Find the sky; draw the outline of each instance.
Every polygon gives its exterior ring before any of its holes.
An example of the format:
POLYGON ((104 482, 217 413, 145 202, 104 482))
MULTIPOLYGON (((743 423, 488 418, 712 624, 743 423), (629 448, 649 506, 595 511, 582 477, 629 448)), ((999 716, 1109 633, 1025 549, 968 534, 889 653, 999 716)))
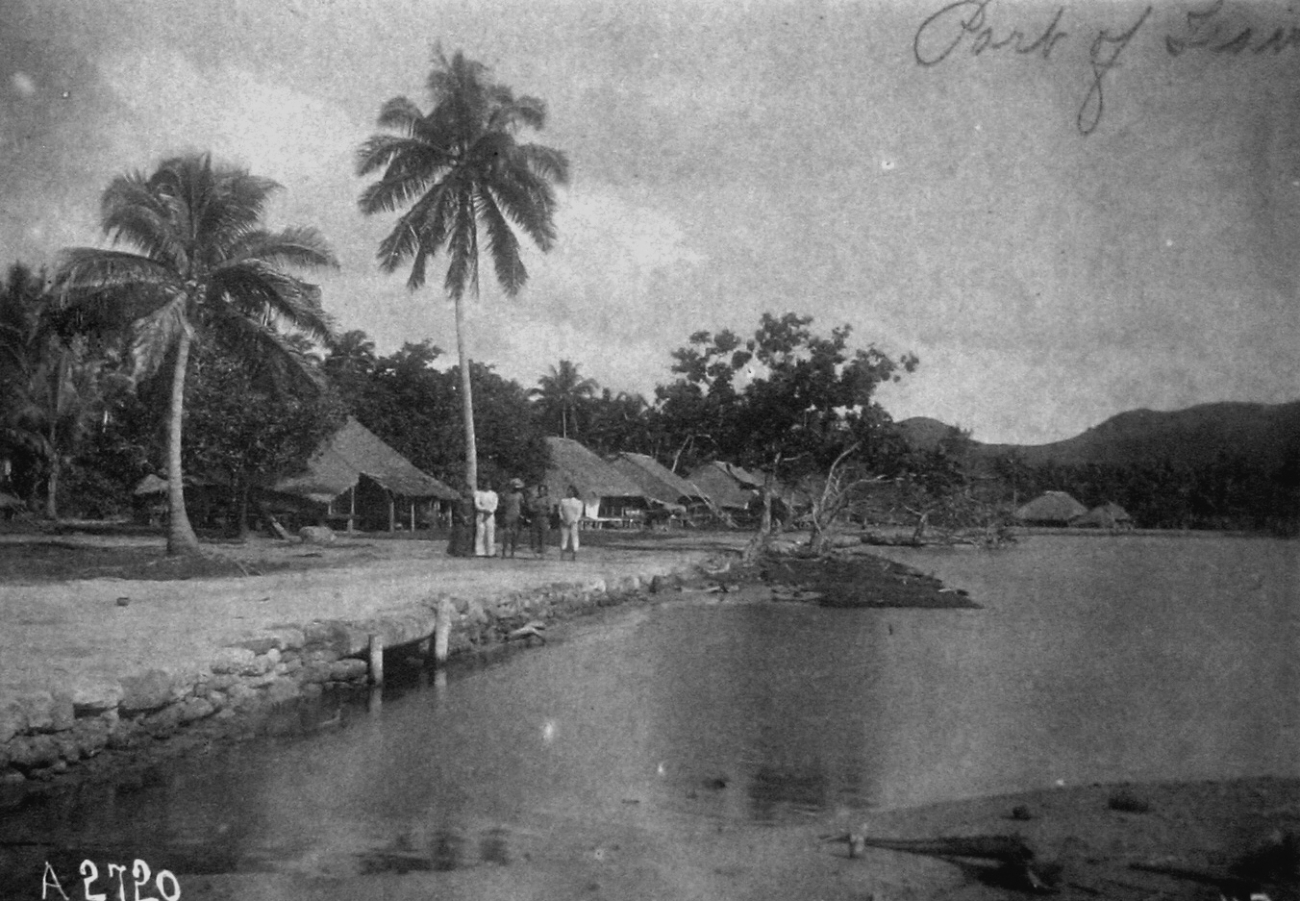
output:
POLYGON ((341 330, 364 329, 382 355, 427 339, 455 356, 454 320, 437 275, 419 292, 377 268, 374 252, 396 217, 360 215, 354 157, 385 99, 404 94, 427 109, 424 87, 435 43, 490 65, 494 79, 547 102, 547 127, 526 137, 568 154, 572 180, 559 193, 556 246, 523 254, 531 279, 517 298, 506 298, 489 278, 466 310, 469 354, 528 387, 564 358, 611 390, 645 392, 671 379, 671 353, 699 329, 753 332, 763 312, 811 314, 819 331, 850 324, 853 345, 918 355, 921 367, 879 395, 893 417, 929 416, 970 429, 977 441, 1029 444, 1065 439, 1130 408, 1171 410, 1212 401, 1287 402, 1300 396, 1300 11, 1281 3, 1193 2, 776 2, 548 0, 0 0, 0 265, 55 266, 62 247, 106 244, 98 227, 98 199, 112 178, 197 150, 280 182, 269 224, 316 226, 340 257, 340 270, 313 277, 341 330))

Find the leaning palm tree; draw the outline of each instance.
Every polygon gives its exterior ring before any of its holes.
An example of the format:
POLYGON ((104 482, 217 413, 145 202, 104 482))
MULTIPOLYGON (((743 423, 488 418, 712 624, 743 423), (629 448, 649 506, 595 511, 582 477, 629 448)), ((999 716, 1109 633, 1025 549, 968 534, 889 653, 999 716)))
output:
POLYGON ((553 427, 553 417, 558 411, 561 427, 561 437, 568 438, 570 421, 576 436, 578 430, 577 411, 594 396, 599 386, 594 379, 580 376, 579 365, 567 359, 561 359, 558 366, 550 366, 550 372, 539 379, 539 388, 530 390, 529 394, 541 404, 545 416, 553 427))
POLYGON ((507 296, 515 296, 527 280, 516 227, 545 252, 555 243, 553 216, 557 200, 551 183, 567 183, 568 164, 563 152, 516 139, 522 128, 543 129, 546 111, 543 101, 530 96, 516 97, 509 87, 489 81, 487 67, 456 52, 450 60, 435 46, 433 68, 426 82, 433 106, 427 113, 406 97, 393 97, 382 106, 377 125, 394 133, 374 135, 359 148, 356 171, 363 176, 382 171, 382 176, 362 193, 358 207, 368 215, 410 206, 380 245, 377 256, 382 270, 390 273, 409 260, 412 267, 406 284, 412 291, 424 285, 428 263, 444 248, 448 259, 444 287, 454 306, 466 447, 466 483, 477 485, 477 460, 469 360, 464 342, 463 298, 467 287, 477 296, 479 288, 480 225, 500 284, 507 296))
POLYGON ((290 228, 271 233, 260 224, 268 199, 279 185, 239 168, 213 164, 209 154, 181 156, 163 162, 151 176, 137 172, 115 178, 101 198, 101 228, 114 244, 126 244, 136 251, 93 248, 65 249, 55 285, 64 304, 130 324, 130 347, 137 377, 155 371, 170 357, 172 365, 168 434, 169 554, 197 552, 198 542, 185 510, 181 461, 184 386, 191 345, 218 332, 252 354, 295 362, 302 357, 278 330, 286 324, 322 341, 331 338, 331 323, 321 307, 319 288, 290 274, 285 267, 335 267, 338 263, 320 235, 312 228, 290 228))

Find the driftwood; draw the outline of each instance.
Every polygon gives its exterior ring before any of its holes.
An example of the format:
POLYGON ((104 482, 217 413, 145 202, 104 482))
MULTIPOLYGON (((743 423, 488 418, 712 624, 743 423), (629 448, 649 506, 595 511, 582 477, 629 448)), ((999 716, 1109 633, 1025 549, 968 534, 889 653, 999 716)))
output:
POLYGON ((544 633, 546 629, 546 624, 540 621, 530 621, 524 625, 509 632, 506 636, 506 641, 523 640, 526 644, 535 638, 545 645, 546 641, 544 633))

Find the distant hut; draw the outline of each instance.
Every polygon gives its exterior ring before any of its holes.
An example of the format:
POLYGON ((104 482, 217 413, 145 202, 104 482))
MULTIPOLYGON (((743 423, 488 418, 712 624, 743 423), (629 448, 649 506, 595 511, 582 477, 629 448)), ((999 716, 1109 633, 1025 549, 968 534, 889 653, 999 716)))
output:
POLYGON ((648 455, 624 452, 609 461, 612 466, 639 486, 653 509, 659 512, 661 518, 667 519, 666 514, 684 514, 694 509, 706 508, 709 500, 698 487, 670 470, 648 455))
POLYGON ((639 484, 576 440, 552 436, 545 439, 550 452, 550 464, 543 478, 554 503, 567 495, 570 486, 576 487, 586 507, 586 516, 593 520, 622 520, 643 514, 648 505, 647 495, 639 484))
POLYGON ((1131 516, 1119 505, 1113 502, 1107 502, 1092 509, 1072 520, 1070 524, 1077 527, 1088 527, 1121 530, 1132 528, 1133 524, 1131 516))
POLYGON ((349 529, 361 521, 394 531, 400 518, 416 529, 421 506, 428 510, 432 504, 453 502, 459 497, 451 487, 421 470, 350 416, 343 426, 319 446, 302 472, 280 480, 274 485, 271 493, 307 502, 310 511, 328 520, 345 522, 349 529))
POLYGON ((26 505, 17 497, 7 492, 0 491, 0 513, 6 521, 10 520, 18 513, 26 509, 26 505))
POLYGON ((728 511, 746 511, 762 489, 763 477, 749 472, 737 465, 720 461, 713 461, 699 466, 686 477, 686 481, 698 487, 718 508, 728 511))
POLYGON ((1013 514, 1016 519, 1027 525, 1063 526, 1068 525, 1078 517, 1088 512, 1086 507, 1066 492, 1056 491, 1049 491, 1017 509, 1013 514))

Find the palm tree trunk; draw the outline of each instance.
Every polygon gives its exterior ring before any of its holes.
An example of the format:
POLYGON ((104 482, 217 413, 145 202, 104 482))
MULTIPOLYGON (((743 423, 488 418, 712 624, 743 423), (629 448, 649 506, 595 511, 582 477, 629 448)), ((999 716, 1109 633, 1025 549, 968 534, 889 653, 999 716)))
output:
POLYGON ((465 344, 462 301, 459 297, 454 300, 455 321, 461 385, 463 415, 466 445, 466 468, 465 473, 466 483, 470 490, 477 490, 478 484, 476 442, 470 372, 470 361, 467 355, 465 344))
POLYGON ((177 346, 177 356, 173 375, 168 428, 168 478, 169 526, 167 550, 169 555, 197 553, 199 549, 198 540, 189 521, 185 505, 181 456, 182 440, 183 396, 188 358, 192 339, 187 325, 182 331, 177 346))

